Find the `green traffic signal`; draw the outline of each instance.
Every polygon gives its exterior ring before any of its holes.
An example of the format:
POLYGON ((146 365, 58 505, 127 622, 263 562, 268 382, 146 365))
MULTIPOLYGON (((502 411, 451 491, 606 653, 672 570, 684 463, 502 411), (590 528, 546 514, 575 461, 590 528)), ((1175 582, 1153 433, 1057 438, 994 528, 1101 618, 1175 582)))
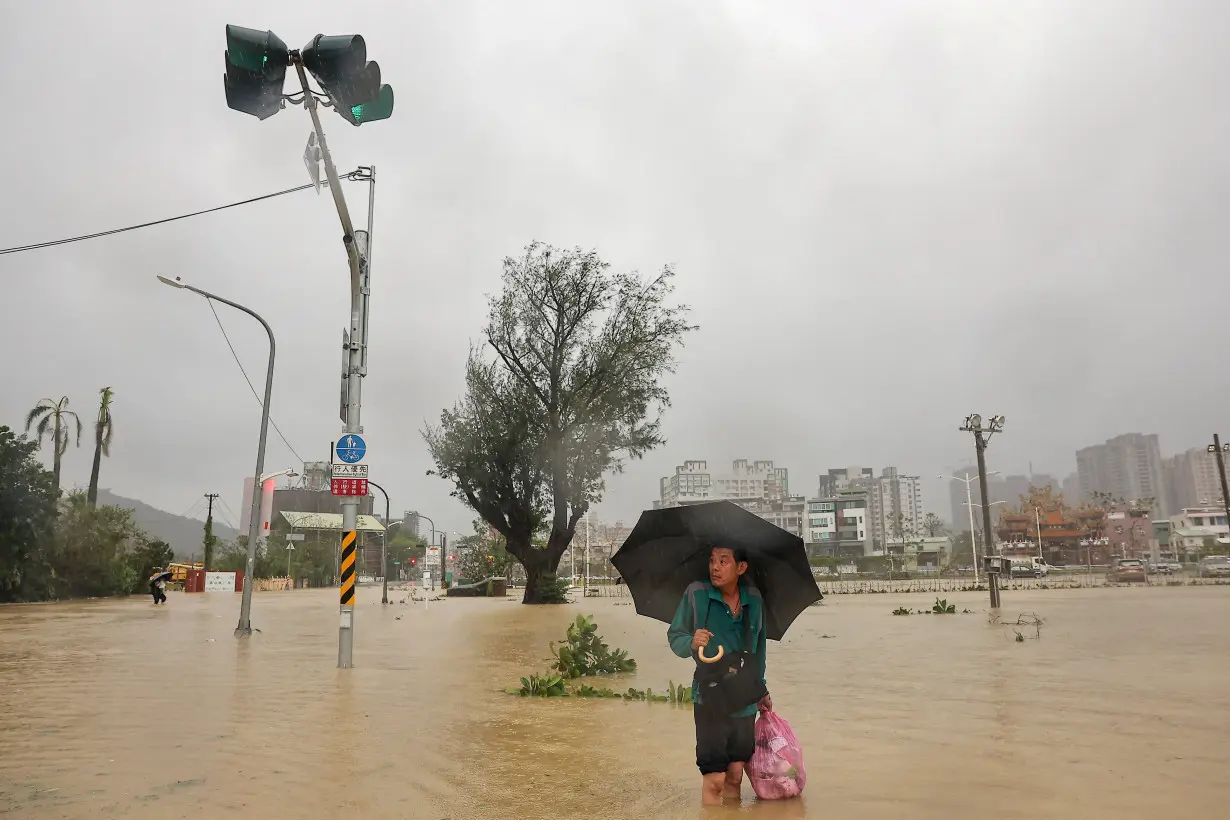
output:
POLYGON ((353 106, 348 109, 338 109, 344 119, 356 126, 372 121, 387 119, 391 116, 394 105, 394 95, 391 86, 386 84, 379 87, 379 97, 373 101, 353 106))
POLYGON ((282 105, 284 80, 287 68, 290 64, 290 55, 285 43, 272 32, 255 30, 227 24, 226 29, 227 49, 224 55, 225 61, 224 86, 227 103, 231 109, 255 116, 262 120, 278 112, 282 105))
POLYGON ((393 108, 393 91, 389 85, 381 85, 379 63, 367 61, 365 41, 361 35, 317 35, 300 52, 303 65, 318 81, 322 89, 332 99, 334 110, 348 122, 357 126, 366 122, 389 118, 393 108))

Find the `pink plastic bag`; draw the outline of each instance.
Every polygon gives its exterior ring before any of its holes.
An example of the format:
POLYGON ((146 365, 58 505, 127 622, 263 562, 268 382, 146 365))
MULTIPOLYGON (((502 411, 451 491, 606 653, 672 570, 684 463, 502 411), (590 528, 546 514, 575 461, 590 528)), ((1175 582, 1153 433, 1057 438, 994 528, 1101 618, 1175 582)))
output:
POLYGON ((805 787, 806 775, 802 752, 799 742, 786 720, 771 711, 760 715, 755 725, 755 747, 753 755, 747 766, 747 772, 756 796, 763 800, 785 799, 799 796, 805 787))

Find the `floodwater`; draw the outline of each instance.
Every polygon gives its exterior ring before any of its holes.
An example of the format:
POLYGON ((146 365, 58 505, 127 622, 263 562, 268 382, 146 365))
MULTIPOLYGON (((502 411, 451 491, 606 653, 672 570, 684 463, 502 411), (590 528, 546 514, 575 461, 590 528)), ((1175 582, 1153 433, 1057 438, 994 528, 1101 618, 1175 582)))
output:
MULTIPOLYGON (((734 815, 732 810, 700 810, 690 711, 667 704, 577 700, 523 700, 500 691, 545 664, 548 644, 577 612, 593 613, 608 644, 629 649, 639 666, 634 683, 659 689, 689 675, 689 662, 675 658, 665 644, 665 625, 636 616, 629 600, 593 599, 563 607, 527 607, 505 600, 468 599, 380 606, 378 589, 363 588, 356 615, 356 669, 336 670, 337 616, 335 590, 257 593, 252 622, 262 631, 246 642, 233 638, 239 595, 171 593, 168 605, 155 608, 148 598, 0 608, 0 815, 10 818, 597 818, 693 818, 734 815)), ((756 804, 747 785, 741 813, 760 818, 1081 818, 1224 818, 1230 799, 1230 587, 1029 591, 1005 595, 1004 617, 1032 611, 1045 619, 1040 639, 1017 642, 1012 629, 989 623, 983 595, 959 592, 949 598, 976 615, 892 617, 892 608, 930 605, 923 595, 835 595, 805 613, 781 644, 771 642, 767 673, 777 709, 797 729, 808 763, 808 784, 802 800, 756 804)))

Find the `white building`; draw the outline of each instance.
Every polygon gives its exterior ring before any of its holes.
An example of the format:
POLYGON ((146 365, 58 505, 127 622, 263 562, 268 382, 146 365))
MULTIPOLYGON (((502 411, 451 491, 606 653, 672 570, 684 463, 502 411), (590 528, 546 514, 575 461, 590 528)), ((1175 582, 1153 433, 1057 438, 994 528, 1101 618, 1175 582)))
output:
POLYGON ((734 461, 728 473, 710 472, 707 461, 690 459, 677 467, 674 475, 661 478, 659 507, 669 507, 720 500, 730 500, 736 502, 782 501, 789 497, 788 469, 775 467, 771 460, 755 461, 740 459, 734 461))
POLYGON ((706 460, 689 460, 676 467, 675 474, 660 479, 660 497, 654 504, 655 508, 674 507, 721 500, 729 500, 784 529, 803 538, 805 500, 800 496, 789 496, 788 469, 774 466, 771 460, 752 461, 739 459, 733 462, 729 472, 711 472, 706 460))
POLYGON ((1183 509, 1181 513, 1170 518, 1170 545, 1176 554, 1189 556, 1187 560, 1195 560, 1200 554, 1209 538, 1216 546, 1223 547, 1230 544, 1230 532, 1224 508, 1220 506, 1197 506, 1183 509))
POLYGON ((883 551, 888 544, 898 543, 903 535, 907 539, 922 537, 922 526, 925 515, 923 508, 920 476, 902 476, 895 467, 886 467, 870 486, 869 495, 873 547, 875 551, 883 551), (897 515, 901 516, 901 533, 896 530, 897 515))
MULTIPOLYGON (((871 555, 870 520, 867 490, 857 487, 848 487, 829 495, 820 496, 806 501, 807 513, 806 529, 803 536, 809 555, 827 557, 855 557, 871 555)), ((821 489, 826 487, 822 476, 821 489)))

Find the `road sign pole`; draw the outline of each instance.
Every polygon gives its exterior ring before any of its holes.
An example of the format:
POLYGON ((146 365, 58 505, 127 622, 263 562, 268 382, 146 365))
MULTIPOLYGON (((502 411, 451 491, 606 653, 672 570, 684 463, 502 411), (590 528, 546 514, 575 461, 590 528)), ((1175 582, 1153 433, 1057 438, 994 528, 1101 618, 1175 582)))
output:
MULTIPOLYGON (((363 375, 362 343, 365 339, 362 286, 365 263, 360 254, 350 216, 319 118, 316 99, 309 86, 302 59, 295 53, 292 57, 304 94, 304 105, 310 115, 331 192, 343 230, 343 241, 349 262, 351 307, 348 338, 349 344, 349 365, 344 427, 345 433, 361 434, 361 379, 363 375)), ((353 667, 354 591, 353 580, 348 589, 345 582, 347 541, 352 552, 357 538, 358 497, 345 496, 342 502, 343 547, 340 568, 342 580, 339 604, 339 635, 338 668, 353 667)), ((353 560, 350 569, 353 577, 353 560)))

